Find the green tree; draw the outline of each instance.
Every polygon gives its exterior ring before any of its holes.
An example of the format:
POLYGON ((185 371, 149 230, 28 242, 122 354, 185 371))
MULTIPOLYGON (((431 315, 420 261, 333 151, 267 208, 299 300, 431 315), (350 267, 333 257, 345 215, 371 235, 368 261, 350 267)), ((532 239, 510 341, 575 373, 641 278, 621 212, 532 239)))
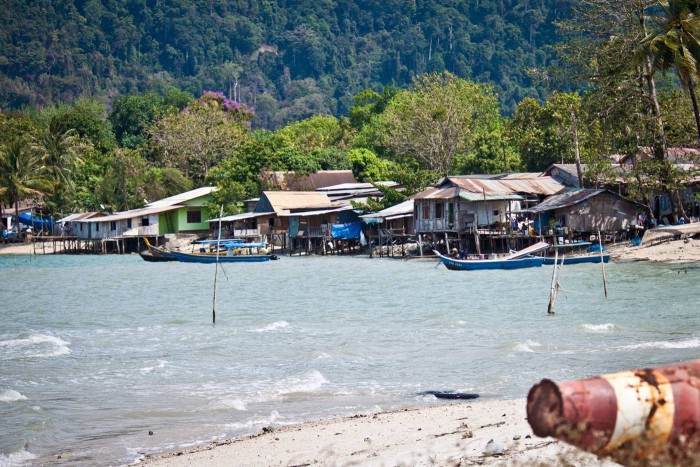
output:
POLYGON ((52 182, 42 170, 40 158, 32 151, 31 145, 25 140, 21 138, 17 138, 7 144, 0 146, 0 197, 10 206, 14 207, 16 220, 19 214, 19 202, 28 199, 41 199, 52 190, 53 186, 52 182))
POLYGON ((137 208, 145 205, 146 194, 143 181, 147 166, 146 160, 140 154, 140 150, 132 150, 125 148, 117 148, 106 164, 105 174, 98 187, 98 191, 101 204, 113 211, 119 211, 137 208))
POLYGON ((51 212, 62 212, 67 209, 75 187, 74 181, 76 168, 83 163, 81 155, 91 143, 80 138, 76 130, 68 127, 63 115, 49 108, 38 115, 39 120, 36 131, 33 135, 32 148, 39 156, 42 168, 53 182, 54 186, 45 204, 51 212))
POLYGON ((657 26, 656 30, 643 39, 641 53, 650 56, 653 69, 665 72, 673 68, 677 72, 681 85, 688 93, 692 103, 698 136, 700 140, 700 115, 695 91, 694 78, 700 75, 700 69, 697 64, 700 59, 700 2, 693 0, 659 0, 658 4, 662 7, 663 14, 652 17, 657 26))
POLYGON ((382 116, 388 123, 388 144, 397 154, 410 157, 420 162, 423 167, 447 175, 452 168, 456 156, 467 153, 474 149, 478 133, 492 121, 499 118, 497 101, 492 89, 485 85, 473 83, 450 74, 439 74, 427 75, 414 79, 412 91, 400 93, 391 100, 382 116))
POLYGON ((176 168, 180 170, 197 183, 201 183, 207 176, 210 169, 234 152, 236 148, 247 138, 249 132, 246 122, 252 118, 252 114, 236 103, 225 98, 222 94, 210 92, 203 95, 197 103, 178 113, 169 113, 156 121, 150 128, 151 141, 156 151, 161 155, 164 166, 176 168))

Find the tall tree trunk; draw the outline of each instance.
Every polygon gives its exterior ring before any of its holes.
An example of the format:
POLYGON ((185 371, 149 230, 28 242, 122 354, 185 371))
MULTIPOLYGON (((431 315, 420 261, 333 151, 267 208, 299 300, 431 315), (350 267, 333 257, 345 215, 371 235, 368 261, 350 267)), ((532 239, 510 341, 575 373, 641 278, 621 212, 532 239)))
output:
POLYGON ((572 108, 571 112, 572 122, 572 130, 574 147, 575 159, 579 188, 584 188, 583 183, 583 176, 581 168, 580 154, 577 127, 577 123, 575 111, 572 108))
POLYGON ((693 106, 693 110, 697 129, 698 133, 698 138, 700 141, 700 112, 698 108, 698 105, 694 87, 693 78, 689 77, 687 85, 691 101, 693 106))
MULTIPOLYGON (((669 183, 672 179, 669 172, 670 164, 668 157, 668 150, 663 121, 657 94, 654 77, 654 70, 652 66, 650 58, 647 56, 644 61, 644 78, 647 84, 648 96, 650 100, 653 114, 654 132, 654 138, 653 147, 654 157, 664 165, 661 183, 666 186, 666 191, 672 206, 672 212, 677 219, 681 217, 685 218, 687 217, 677 188, 668 186, 669 183)), ((646 35, 646 30, 643 11, 640 11, 639 20, 643 31, 646 35)))

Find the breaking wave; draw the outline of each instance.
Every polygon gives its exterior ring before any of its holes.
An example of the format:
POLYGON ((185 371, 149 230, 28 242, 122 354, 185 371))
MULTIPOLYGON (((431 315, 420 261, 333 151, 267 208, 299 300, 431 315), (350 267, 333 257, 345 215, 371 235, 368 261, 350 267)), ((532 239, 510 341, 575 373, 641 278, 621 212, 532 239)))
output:
POLYGON ((0 359, 7 360, 22 358, 46 358, 70 354, 70 343, 54 336, 36 333, 26 337, 0 341, 0 359))
POLYGON ((11 389, 7 389, 5 390, 0 390, 0 402, 14 402, 27 399, 27 397, 23 395, 19 392, 11 389))
POLYGON ((603 324, 584 324, 581 326, 584 330, 594 332, 605 332, 610 331, 616 328, 616 325, 612 323, 607 323, 603 324))
POLYGON ((255 329, 250 330, 250 332, 270 332, 289 327, 289 323, 285 321, 278 321, 261 328, 255 329))

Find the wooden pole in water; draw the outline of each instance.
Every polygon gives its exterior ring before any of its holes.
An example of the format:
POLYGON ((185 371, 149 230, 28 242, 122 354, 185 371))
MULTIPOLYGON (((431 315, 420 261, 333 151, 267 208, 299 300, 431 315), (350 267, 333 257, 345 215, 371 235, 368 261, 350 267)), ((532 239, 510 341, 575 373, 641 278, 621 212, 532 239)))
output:
POLYGON ((216 314, 215 310, 216 306, 216 301, 217 279, 218 270, 219 262, 220 243, 221 235, 221 219, 223 215, 223 203, 220 207, 220 211, 218 229, 218 235, 216 248, 216 263, 214 283, 213 301, 213 305, 212 314, 213 324, 215 324, 216 318, 216 314))
POLYGON ((548 315, 553 315, 554 313, 555 292, 556 276, 558 257, 558 249, 555 249, 555 257, 551 283, 550 292, 550 298, 548 308, 548 315))
POLYGON ((604 262, 603 247, 603 238, 602 238, 600 230, 598 232, 599 246, 599 250, 601 262, 602 273, 604 289, 605 298, 608 298, 607 287, 605 269, 604 262))

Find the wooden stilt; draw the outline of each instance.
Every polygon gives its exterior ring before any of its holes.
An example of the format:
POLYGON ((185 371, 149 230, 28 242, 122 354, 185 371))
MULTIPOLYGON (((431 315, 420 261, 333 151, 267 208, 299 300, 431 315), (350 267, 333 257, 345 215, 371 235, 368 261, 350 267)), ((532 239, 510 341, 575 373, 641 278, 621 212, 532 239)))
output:
POLYGON ((555 249, 555 259, 553 268, 551 284, 550 291, 550 298, 548 308, 547 312, 549 316, 554 314, 554 304, 556 296, 555 285, 556 287, 556 277, 557 267, 558 253, 558 249, 555 249))
POLYGON ((608 298, 607 287, 605 269, 604 257, 603 252, 603 239, 600 231, 598 231, 599 247, 599 251, 601 262, 602 274, 604 289, 605 298, 608 298))

